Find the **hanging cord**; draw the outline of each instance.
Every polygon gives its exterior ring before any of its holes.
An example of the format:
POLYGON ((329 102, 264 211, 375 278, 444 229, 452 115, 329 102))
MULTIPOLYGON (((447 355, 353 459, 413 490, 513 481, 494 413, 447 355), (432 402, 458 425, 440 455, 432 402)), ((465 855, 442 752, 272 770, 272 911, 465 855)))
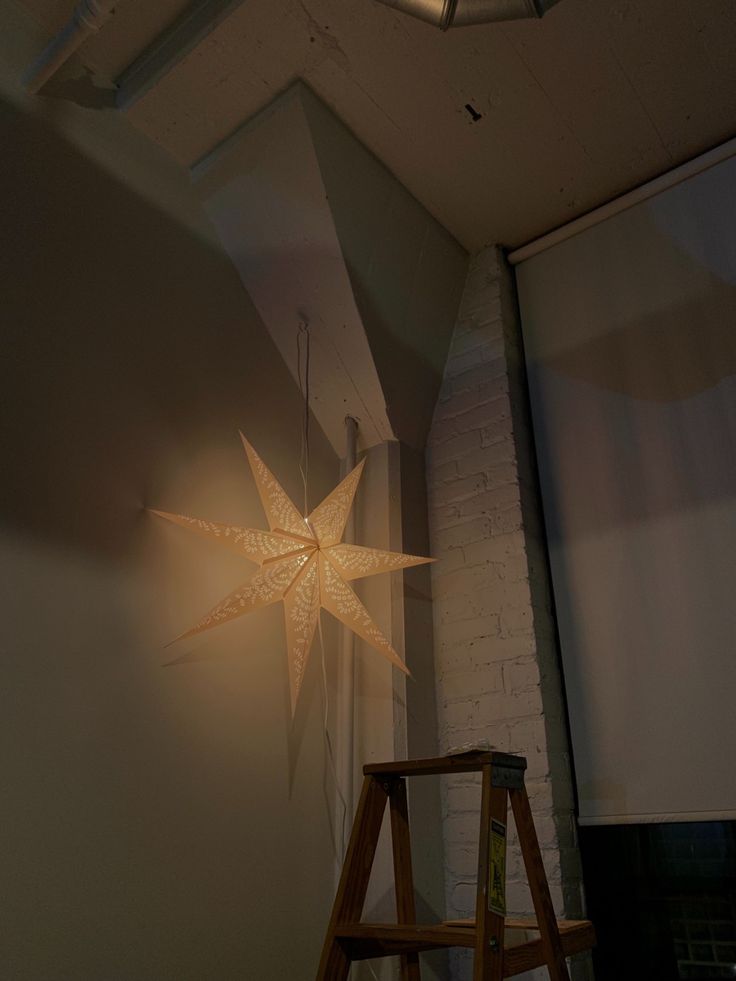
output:
MULTIPOLYGON (((308 490, 310 449, 309 445, 310 335, 308 322, 300 321, 297 335, 297 369, 299 388, 304 405, 303 424, 301 434, 300 457, 299 467, 303 484, 305 521, 308 525, 308 490)), ((324 716, 323 721, 324 739, 333 780, 342 811, 339 840, 336 828, 331 836, 336 861, 343 862, 347 849, 346 827, 348 814, 347 802, 340 786, 329 729, 329 694, 326 665, 325 647, 320 610, 318 614, 318 635, 320 648, 323 689, 324 716)), ((380 981, 372 965, 367 965, 374 981, 380 981)), ((314 532, 310 525, 310 531, 313 536, 314 532)))
POLYGON ((318 616, 318 634, 320 647, 323 687, 324 717, 323 721, 325 742, 336 791, 341 805, 342 813, 339 840, 336 832, 334 839, 335 857, 339 862, 344 859, 347 849, 346 835, 347 803, 340 787, 329 730, 329 699, 325 653, 325 647, 322 629, 321 610, 318 616))
MULTIPOLYGON (((311 339, 308 322, 300 321, 297 334, 297 369, 299 389, 304 406, 303 423, 301 431, 300 459, 299 466, 303 486, 305 523, 308 522, 308 491, 310 450, 309 437, 310 359, 310 343, 311 339)), ((325 649, 320 612, 318 614, 318 632, 320 648, 323 686, 324 719, 323 724, 325 745, 335 787, 342 809, 339 838, 336 829, 332 839, 336 860, 341 861, 344 857, 346 850, 346 833, 347 803, 340 787, 329 728, 329 693, 327 677, 325 649)), ((312 527, 309 531, 314 534, 312 527)))
POLYGON ((309 512, 308 501, 309 458, 310 454, 309 439, 310 360, 310 344, 311 338, 308 321, 301 321, 298 328, 297 339, 297 368, 299 388, 304 407, 303 422, 301 432, 299 467, 303 484, 305 521, 309 512), (302 359, 305 365, 302 371, 302 359), (304 345, 304 353, 301 352, 304 345))

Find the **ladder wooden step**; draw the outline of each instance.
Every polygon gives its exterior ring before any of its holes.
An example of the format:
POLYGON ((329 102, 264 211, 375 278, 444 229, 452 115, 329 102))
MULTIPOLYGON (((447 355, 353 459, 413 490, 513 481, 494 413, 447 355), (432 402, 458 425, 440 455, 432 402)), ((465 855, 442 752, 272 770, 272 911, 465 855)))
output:
POLYGON ((426 949, 432 947, 455 946, 473 947, 475 931, 469 928, 442 924, 408 924, 354 923, 339 926, 336 930, 336 936, 342 939, 352 939, 362 941, 374 941, 406 945, 417 944, 426 949))
POLYGON ((551 981, 570 981, 565 958, 595 945, 594 927, 587 921, 556 920, 524 780, 525 758, 495 751, 475 750, 444 758, 368 764, 364 768, 364 783, 318 970, 317 981, 348 981, 351 962, 367 958, 400 956, 401 981, 421 981, 420 952, 446 947, 466 947, 474 950, 473 981, 499 981, 546 964, 551 981), (480 826, 475 919, 429 924, 416 924, 416 915, 405 777, 480 771, 481 775, 480 826), (390 814, 398 924, 372 924, 360 922, 384 813, 388 804, 390 814), (512 808, 534 908, 537 919, 506 917, 505 880, 508 803, 512 808))
MULTIPOLYGON (((421 952, 444 947, 459 947, 474 948, 476 944, 475 922, 471 920, 459 920, 433 924, 398 924, 356 923, 340 925, 336 930, 336 935, 352 960, 421 952)), ((504 949, 503 976, 510 977, 546 964, 540 938, 507 942, 504 949)), ((590 949, 595 943, 594 929, 590 921, 558 920, 557 923, 565 957, 590 949)), ((509 918, 505 922, 506 931, 538 932, 539 928, 535 918, 509 918)))

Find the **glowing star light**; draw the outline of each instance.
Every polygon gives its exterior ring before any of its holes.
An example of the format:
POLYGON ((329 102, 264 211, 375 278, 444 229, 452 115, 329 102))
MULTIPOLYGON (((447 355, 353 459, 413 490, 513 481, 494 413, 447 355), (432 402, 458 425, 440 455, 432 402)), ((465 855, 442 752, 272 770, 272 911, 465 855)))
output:
POLYGON ((352 580, 433 561, 428 558, 340 543, 364 464, 364 460, 305 518, 299 512, 257 453, 240 433, 270 528, 268 532, 198 519, 155 510, 159 516, 197 532, 259 564, 260 568, 249 580, 220 602, 180 639, 194 635, 262 607, 280 601, 284 602, 292 714, 296 705, 321 608, 325 609, 378 651, 398 668, 408 674, 404 663, 380 630, 349 584, 352 580))

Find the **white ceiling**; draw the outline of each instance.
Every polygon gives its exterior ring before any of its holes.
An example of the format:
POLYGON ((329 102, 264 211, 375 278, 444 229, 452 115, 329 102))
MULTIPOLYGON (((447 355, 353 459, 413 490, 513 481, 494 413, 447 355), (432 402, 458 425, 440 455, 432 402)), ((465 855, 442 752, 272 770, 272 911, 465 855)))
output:
MULTIPOLYGON (((369 0, 247 0, 127 111, 133 124, 187 165, 196 161, 298 78, 303 78, 460 242, 472 251, 489 242, 515 247, 736 134, 736 1, 726 0, 563 0, 542 19, 442 32, 369 0), (464 105, 470 102, 483 117, 474 123, 464 105)), ((121 0, 115 19, 83 49, 84 62, 105 77, 115 77, 188 5, 187 0, 121 0)), ((56 29, 72 10, 75 0, 25 0, 25 4, 50 30, 56 29)))

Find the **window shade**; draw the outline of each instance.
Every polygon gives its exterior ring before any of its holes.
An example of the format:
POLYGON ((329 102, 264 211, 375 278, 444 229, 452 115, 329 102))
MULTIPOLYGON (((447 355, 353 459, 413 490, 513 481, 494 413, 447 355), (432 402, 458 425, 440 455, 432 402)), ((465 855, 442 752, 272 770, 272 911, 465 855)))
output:
POLYGON ((736 818, 736 330, 736 157, 726 161, 519 264, 517 275, 535 435, 570 717, 581 821, 588 824, 736 818))

